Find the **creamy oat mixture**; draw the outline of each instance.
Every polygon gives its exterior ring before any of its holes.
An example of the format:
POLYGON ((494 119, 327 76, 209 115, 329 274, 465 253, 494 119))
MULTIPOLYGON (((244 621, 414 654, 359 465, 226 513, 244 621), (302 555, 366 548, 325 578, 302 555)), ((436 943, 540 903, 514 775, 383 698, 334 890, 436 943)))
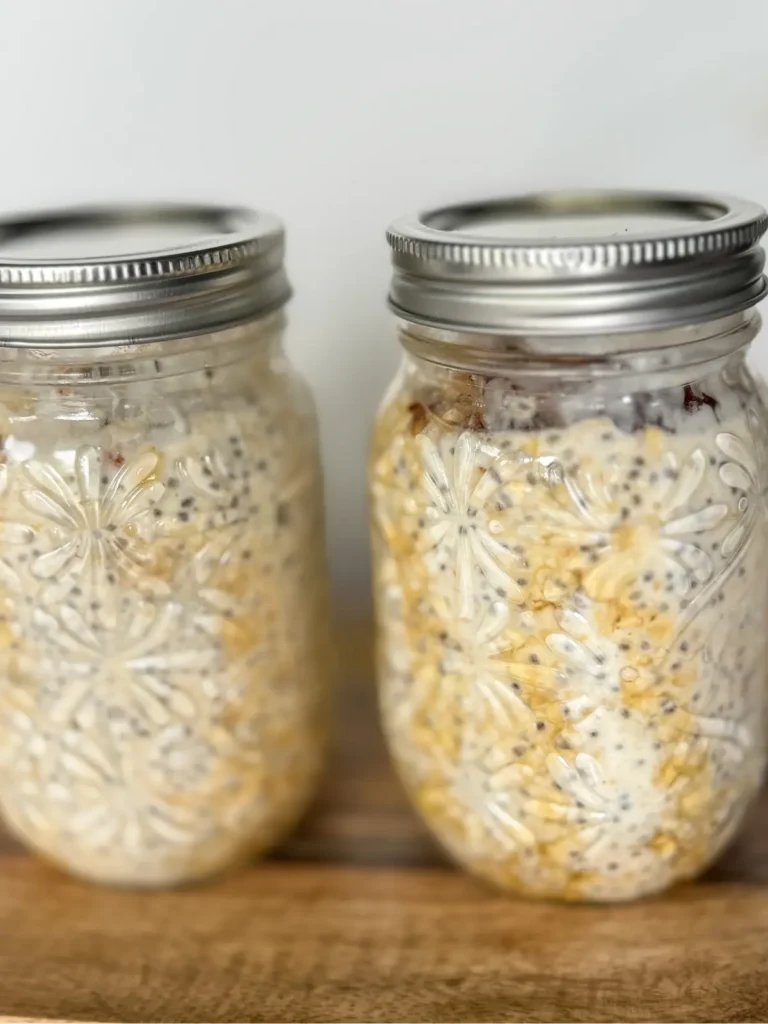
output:
POLYGON ((145 885, 175 884, 208 875, 271 845, 293 823, 310 796, 319 771, 323 744, 322 697, 326 634, 321 511, 313 419, 288 375, 240 360, 231 365, 164 379, 159 362, 157 379, 127 385, 62 388, 0 388, 0 806, 11 829, 45 857, 82 876, 102 882, 145 885))
POLYGON ((509 384, 456 374, 438 389, 419 386, 414 373, 382 412, 374 443, 372 486, 381 694, 386 733, 400 774, 419 811, 450 854, 474 872, 516 892, 573 899, 626 899, 653 892, 701 870, 730 838, 758 784, 763 767, 767 604, 763 408, 755 398, 718 400, 695 388, 675 389, 633 411, 636 423, 602 414, 552 428, 542 424, 536 400, 515 393, 509 384))

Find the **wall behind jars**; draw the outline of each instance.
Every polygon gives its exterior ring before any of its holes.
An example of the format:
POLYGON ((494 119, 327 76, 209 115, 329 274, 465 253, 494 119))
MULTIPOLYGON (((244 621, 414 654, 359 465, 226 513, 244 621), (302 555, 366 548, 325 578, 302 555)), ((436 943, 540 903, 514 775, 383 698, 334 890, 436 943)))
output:
MULTIPOLYGON (((77 201, 164 197, 243 202, 274 209, 288 222, 290 271, 298 293, 292 308, 291 351, 319 397, 328 485, 331 547, 339 603, 357 607, 367 590, 364 464, 366 428, 397 357, 391 328, 384 306, 388 261, 381 230, 394 215, 467 195, 566 185, 670 186, 734 191, 768 204, 768 2, 761 0, 487 0, 468 5, 464 0, 238 0, 0 0, 0 91, 3 101, 0 208, 7 210, 77 201)), ((767 346, 757 349, 755 359, 768 371, 767 346)))

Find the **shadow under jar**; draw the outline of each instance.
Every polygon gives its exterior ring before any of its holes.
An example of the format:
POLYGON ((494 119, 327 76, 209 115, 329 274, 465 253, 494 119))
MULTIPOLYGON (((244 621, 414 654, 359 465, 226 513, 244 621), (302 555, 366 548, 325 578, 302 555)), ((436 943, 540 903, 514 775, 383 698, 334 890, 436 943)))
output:
POLYGON ((11 831, 46 858, 84 878, 104 883, 156 886, 180 884, 208 876, 270 847, 294 823, 313 793, 323 757, 327 622, 322 509, 315 417, 309 393, 283 357, 281 307, 288 298, 281 225, 270 216, 240 210, 170 207, 146 210, 80 210, 0 225, 0 804, 11 831))
POLYGON ((443 210, 395 225, 389 236, 395 268, 390 302, 401 319, 402 368, 380 411, 374 437, 370 477, 381 705, 388 744, 412 802, 446 850, 468 870, 518 893, 575 900, 625 900, 649 894, 699 873, 732 837, 760 783, 765 757, 768 524, 765 505, 768 423, 765 404, 744 359, 761 321, 751 307, 764 295, 761 208, 718 197, 578 193, 542 195, 443 210))

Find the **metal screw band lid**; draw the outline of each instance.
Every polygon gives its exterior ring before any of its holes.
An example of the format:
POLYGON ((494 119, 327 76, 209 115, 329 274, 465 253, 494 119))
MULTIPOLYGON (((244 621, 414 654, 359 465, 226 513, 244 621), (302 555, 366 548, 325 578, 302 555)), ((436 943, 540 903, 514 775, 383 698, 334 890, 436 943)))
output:
POLYGON ((0 220, 0 345, 40 347, 94 346, 148 341, 210 332, 263 316, 281 307, 291 295, 283 265, 284 233, 281 223, 272 215, 243 208, 184 205, 157 205, 69 209, 0 220))
POLYGON ((651 192, 580 191, 543 193, 444 207, 396 222, 387 233, 394 268, 389 304, 403 319, 447 330, 503 333, 554 334, 613 333, 696 323, 736 313, 757 303, 765 294, 764 253, 758 242, 768 226, 768 214, 756 204, 718 195, 651 192))

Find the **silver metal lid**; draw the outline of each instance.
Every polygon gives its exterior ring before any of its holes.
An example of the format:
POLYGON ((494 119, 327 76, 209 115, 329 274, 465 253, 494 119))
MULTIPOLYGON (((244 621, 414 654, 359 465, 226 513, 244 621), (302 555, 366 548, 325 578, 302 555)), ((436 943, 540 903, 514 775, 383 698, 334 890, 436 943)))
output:
POLYGON ((390 307, 406 320, 448 330, 531 334, 612 333, 700 322, 739 312, 758 302, 765 294, 764 253, 757 243, 768 226, 768 215, 759 205, 724 196, 651 192, 580 191, 542 193, 446 207, 396 222, 387 233, 394 267, 390 296, 390 307))
POLYGON ((243 208, 183 205, 85 207, 0 219, 0 346, 87 346, 155 340, 209 332, 262 316, 282 306, 291 295, 283 265, 284 233, 281 223, 273 216, 243 208))

